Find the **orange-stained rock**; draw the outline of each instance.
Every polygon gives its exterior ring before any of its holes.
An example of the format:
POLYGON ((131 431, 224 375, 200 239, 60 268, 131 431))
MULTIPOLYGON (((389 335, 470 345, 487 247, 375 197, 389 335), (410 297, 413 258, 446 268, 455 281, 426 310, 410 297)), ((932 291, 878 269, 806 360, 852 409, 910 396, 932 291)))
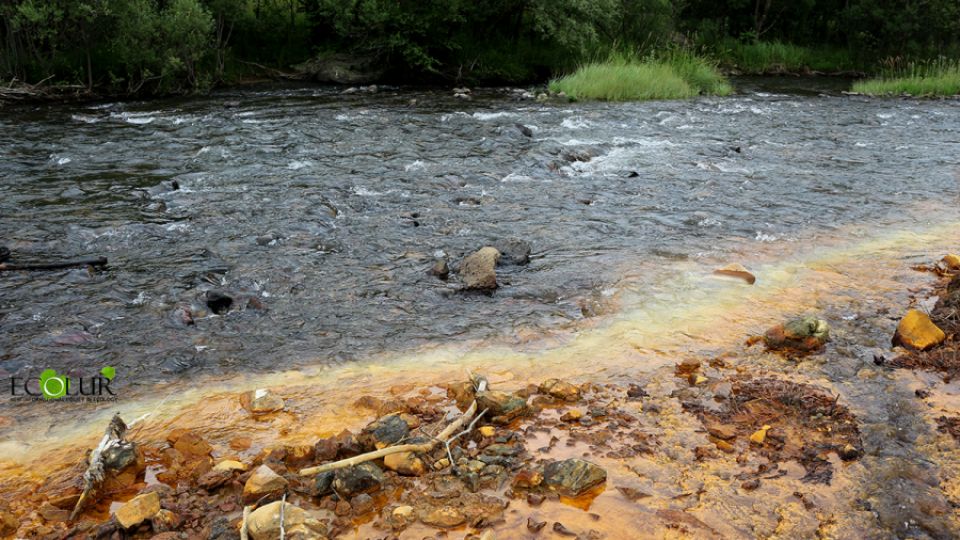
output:
POLYGON ((116 510, 115 515, 118 522, 123 528, 128 529, 152 518, 161 511, 159 493, 155 491, 149 493, 138 496, 132 499, 116 510))
POLYGON ((900 322, 893 338, 893 344, 902 346, 922 351, 935 347, 945 340, 945 333, 931 321, 925 313, 917 310, 909 310, 900 322))
POLYGON ((733 263, 718 269, 714 270, 713 275, 732 277, 740 279, 751 285, 756 282, 756 277, 742 265, 737 263, 733 263))
POLYGON ((955 270, 960 270, 960 256, 953 254, 947 254, 942 260, 942 261, 948 269, 955 270))

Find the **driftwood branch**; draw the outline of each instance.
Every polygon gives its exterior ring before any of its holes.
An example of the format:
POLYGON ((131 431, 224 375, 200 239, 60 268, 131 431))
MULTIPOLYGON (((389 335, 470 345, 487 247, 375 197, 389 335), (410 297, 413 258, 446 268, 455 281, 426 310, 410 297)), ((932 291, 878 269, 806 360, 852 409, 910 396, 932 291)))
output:
MULTIPOLYGON (((445 444, 459 432, 473 417, 477 410, 477 403, 475 399, 465 412, 430 441, 417 444, 406 444, 388 447, 349 458, 317 466, 301 469, 299 475, 310 476, 325 472, 353 466, 385 457, 392 454, 406 452, 423 453, 428 452, 441 443, 445 444)), ((487 381, 481 377, 477 377, 474 381, 475 388, 479 391, 484 391, 487 386, 487 381)))
POLYGON ((0 264, 0 271, 15 271, 20 270, 24 271, 51 270, 85 266, 101 267, 106 266, 108 261, 104 256, 97 258, 83 259, 68 261, 42 263, 18 264, 4 263, 0 264))
POLYGON ((101 441, 91 454, 89 458, 89 464, 83 476, 84 482, 84 489, 74 508, 70 519, 74 520, 82 510, 83 506, 96 491, 105 479, 106 473, 104 459, 104 454, 110 449, 128 444, 124 438, 127 430, 127 426, 118 414, 115 414, 109 424, 101 441))

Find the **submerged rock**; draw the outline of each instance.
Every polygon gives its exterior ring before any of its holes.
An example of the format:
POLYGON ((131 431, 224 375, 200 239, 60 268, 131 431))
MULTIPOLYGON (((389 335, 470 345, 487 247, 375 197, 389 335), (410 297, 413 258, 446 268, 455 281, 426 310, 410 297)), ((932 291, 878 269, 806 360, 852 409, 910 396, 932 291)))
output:
POLYGON ((811 316, 807 316, 791 320, 786 323, 778 325, 768 330, 763 337, 764 344, 771 350, 792 351, 803 353, 812 353, 822 348, 829 339, 829 326, 826 321, 811 316))
POLYGON ((549 463, 545 466, 542 484, 567 496, 578 496, 593 488, 606 482, 607 474, 604 469, 590 462, 574 458, 562 461, 549 463))
POLYGON ((715 275, 731 277, 740 279, 751 285, 755 283, 756 277, 741 264, 733 263, 718 269, 714 270, 713 274, 715 275))
POLYGON ((496 249, 488 246, 481 249, 465 258, 460 267, 460 276, 466 289, 475 290, 491 290, 497 288, 496 266, 501 256, 500 252, 496 249))
POLYGON ((960 270, 960 256, 953 254, 948 254, 943 257, 942 261, 947 268, 951 270, 960 270))
POLYGON ((901 345, 905 347, 921 351, 930 349, 942 343, 945 339, 945 333, 931 321, 925 313, 917 310, 910 310, 899 323, 892 341, 894 345, 901 345))
POLYGON ((242 407, 254 415, 271 413, 284 409, 284 400, 266 389, 257 389, 243 394, 240 399, 242 407))
POLYGON ((327 535, 326 527, 309 513, 301 508, 292 504, 279 501, 260 507, 248 516, 248 532, 253 540, 275 540, 280 537, 280 517, 281 505, 283 510, 283 521, 284 537, 291 540, 298 539, 302 540, 322 538, 327 535))
POLYGON ((242 498, 245 504, 251 504, 265 497, 280 497, 286 489, 288 484, 287 480, 273 471, 271 468, 265 465, 260 465, 248 479, 244 486, 242 498))
POLYGON ((338 469, 335 473, 332 485, 335 492, 344 497, 350 497, 364 493, 372 493, 380 490, 385 479, 382 471, 373 463, 367 462, 356 466, 342 469, 338 469))
POLYGON ((528 242, 515 238, 510 238, 496 241, 492 246, 501 253, 501 257, 498 262, 499 265, 524 265, 528 264, 530 260, 531 246, 528 242))
POLYGON ((459 509, 449 506, 445 506, 436 508, 424 513, 421 519, 423 523, 437 527, 444 528, 450 528, 460 526, 466 522, 466 517, 459 509))
POLYGON ((435 262, 430 271, 430 274, 437 277, 442 280, 446 280, 449 275, 449 269, 448 265, 446 261, 442 259, 435 260, 435 262))
POLYGON ((120 526, 126 529, 132 528, 157 515, 161 511, 159 493, 155 491, 135 497, 116 510, 115 516, 120 526))

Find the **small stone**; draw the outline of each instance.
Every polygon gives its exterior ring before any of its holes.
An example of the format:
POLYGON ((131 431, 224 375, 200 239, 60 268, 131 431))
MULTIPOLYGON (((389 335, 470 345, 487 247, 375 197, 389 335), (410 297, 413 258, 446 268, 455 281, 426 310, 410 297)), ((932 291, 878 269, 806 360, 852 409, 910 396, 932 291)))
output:
POLYGON ((498 287, 495 268, 500 258, 500 253, 497 249, 488 246, 482 248, 476 252, 466 257, 462 262, 460 268, 460 276, 466 289, 481 290, 492 290, 498 287))
POLYGON ((181 430, 174 430, 167 438, 174 448, 186 457, 205 457, 210 455, 213 450, 212 446, 201 437, 192 431, 179 429, 181 430))
POLYGON ((735 451, 735 447, 730 443, 724 440, 718 440, 714 443, 718 449, 726 453, 732 453, 735 451))
POLYGON ((229 470, 212 470, 200 476, 200 477, 197 481, 197 486, 209 492, 211 492, 228 483, 232 478, 233 472, 229 470))
POLYGON ((953 254, 948 254, 943 257, 942 261, 947 268, 953 270, 960 270, 960 256, 953 254))
POLYGON ((583 418, 584 413, 578 409, 572 409, 564 414, 560 417, 561 421, 568 422, 576 422, 583 418))
POLYGON ((205 302, 208 308, 214 313, 219 315, 227 312, 233 304, 234 302, 233 298, 224 292, 216 290, 208 290, 205 294, 205 302))
POLYGON ((450 466, 450 462, 448 458, 441 458, 434 463, 434 469, 437 470, 441 470, 449 466, 450 466))
POLYGON ((327 536, 327 531, 325 526, 306 511, 292 504, 278 501, 259 507, 248 516, 248 530, 251 540, 275 540, 280 537, 280 509, 283 504, 283 527, 286 538, 295 539, 307 539, 322 538, 327 536))
POLYGON ((493 437, 496 432, 495 428, 492 426, 481 426, 478 430, 481 436, 486 437, 493 437))
MULTIPOLYGON (((513 238, 496 241, 492 246, 501 254, 498 265, 525 265, 529 263, 530 259, 531 247, 529 243, 523 240, 513 238)), ((528 136, 533 135, 526 126, 522 126, 531 134, 523 133, 528 136)))
POLYGON ((518 472, 513 479, 512 486, 516 488, 527 489, 538 487, 543 481, 543 475, 539 470, 525 469, 518 472))
POLYGON ((339 500, 336 504, 334 511, 335 515, 340 516, 347 516, 352 512, 352 508, 349 502, 345 500, 339 500))
POLYGON ((713 274, 715 275, 731 277, 743 280, 745 282, 752 285, 756 282, 756 277, 742 265, 737 263, 733 263, 718 269, 714 270, 713 274))
POLYGON ((709 424, 705 426, 708 434, 718 439, 725 440, 729 440, 734 439, 737 435, 736 427, 729 424, 709 424))
POLYGON ((560 522, 555 522, 553 526, 553 531, 557 533, 562 536, 577 536, 577 534, 569 529, 560 522))
POLYGON ((851 444, 846 444, 838 453, 841 459, 845 461, 851 461, 859 458, 861 454, 860 450, 855 447, 851 444))
POLYGON ((153 518, 161 510, 159 492, 152 492, 135 497, 116 510, 115 515, 118 523, 125 529, 129 529, 138 525, 149 519, 153 518))
POLYGON ((245 393, 241 397, 241 404, 246 410, 255 415, 264 414, 280 411, 284 408, 284 401, 279 397, 270 392, 268 389, 258 389, 245 393))
POLYGON ((466 518, 462 512, 458 509, 450 506, 443 506, 430 511, 421 517, 421 521, 425 524, 443 528, 451 528, 459 526, 466 522, 466 518))
POLYGON ((630 487, 621 486, 616 488, 628 499, 634 501, 651 496, 650 494, 642 491, 638 489, 630 487))
POLYGON ((526 500, 528 504, 535 507, 540 505, 544 502, 545 498, 544 494, 536 493, 529 493, 526 500))
POLYGON ((580 389, 568 382, 557 379, 549 379, 540 385, 539 390, 541 393, 550 395, 552 397, 572 402, 578 401, 581 395, 580 389))
POLYGON ((344 497, 349 497, 364 493, 371 493, 380 490, 385 479, 382 471, 373 463, 367 462, 356 466, 342 469, 336 470, 333 482, 333 488, 335 492, 344 497))
POLYGON ((448 265, 446 261, 442 259, 438 259, 431 268, 430 274, 435 276, 442 280, 447 280, 449 275, 449 269, 448 265))
POLYGON ((627 393, 627 397, 634 399, 638 399, 646 397, 649 397, 649 395, 645 390, 645 389, 635 384, 631 383, 628 388, 627 393))
POLYGON ((695 460, 702 461, 706 459, 715 457, 711 447, 707 446, 697 446, 694 450, 695 460))
POLYGON ((760 485, 760 479, 754 478, 743 482, 740 487, 747 491, 752 491, 757 489, 760 485))
POLYGON ((244 485, 242 498, 245 504, 251 504, 265 497, 271 498, 281 496, 286 489, 288 484, 287 480, 273 471, 268 465, 262 465, 253 472, 244 485))
POLYGON ((678 376, 687 376, 694 373, 700 369, 701 365, 700 360, 689 358, 684 360, 676 366, 675 371, 678 376))
POLYGON ((232 460, 223 460, 218 463, 213 467, 213 471, 247 471, 247 466, 240 462, 232 460))
POLYGON ((591 489, 606 482, 607 476, 605 469, 587 461, 574 458, 550 463, 545 466, 543 483, 550 488, 569 496, 578 496, 591 489))
POLYGON ((351 506, 354 513, 359 516, 366 514, 373 510, 375 506, 373 498, 367 494, 361 494, 351 499, 351 506))
POLYGON ((426 467, 421 459, 411 452, 400 452, 385 456, 384 461, 385 467, 402 475, 409 476, 418 476, 423 475, 426 471, 426 467))
POLYGON ((942 343, 945 339, 945 333, 931 321, 926 314, 918 310, 910 310, 900 322, 893 338, 893 344, 921 351, 930 349, 942 343))
POLYGON ((476 394, 476 399, 479 410, 487 410, 488 418, 499 418, 507 420, 526 415, 530 410, 524 398, 509 393, 497 391, 484 391, 476 394))
POLYGON ((151 524, 154 531, 157 532, 173 531, 180 527, 182 521, 180 517, 172 511, 165 509, 161 509, 151 520, 151 524))
POLYGON ((361 446, 367 450, 374 450, 383 448, 397 443, 405 438, 409 435, 409 425, 401 418, 399 414, 391 414, 380 418, 373 422, 363 429, 357 439, 361 446))
POLYGON ((751 434, 750 439, 751 443, 759 445, 763 444, 765 440, 767 435, 767 431, 771 429, 771 426, 765 425, 760 429, 751 434))
POLYGON ((526 523, 527 528, 530 532, 537 533, 545 527, 547 523, 546 521, 540 521, 536 520, 532 517, 528 517, 527 524, 526 523))

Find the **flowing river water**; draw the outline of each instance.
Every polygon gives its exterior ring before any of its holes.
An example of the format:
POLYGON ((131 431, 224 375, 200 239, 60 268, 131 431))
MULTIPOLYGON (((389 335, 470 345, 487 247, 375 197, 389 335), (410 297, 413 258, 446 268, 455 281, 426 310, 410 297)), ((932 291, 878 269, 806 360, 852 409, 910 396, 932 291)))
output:
MULTIPOLYGON (((575 381, 641 382, 670 395, 673 365, 683 358, 726 355, 748 371, 773 371, 838 394, 862 422, 865 458, 845 468, 828 499, 835 513, 811 525, 775 505, 718 490, 699 505, 699 517, 724 535, 803 537, 832 523, 828 537, 942 537, 956 534, 960 457, 953 442, 936 433, 930 415, 957 409, 960 388, 931 376, 882 371, 872 364, 874 355, 890 354, 889 338, 902 312, 929 292, 931 276, 909 269, 958 249, 960 217, 960 101, 877 100, 843 95, 831 88, 802 89, 744 80, 736 97, 629 104, 530 102, 507 90, 479 91, 467 102, 445 92, 394 90, 346 95, 325 87, 250 89, 191 99, 0 111, 0 237, 18 261, 107 256, 108 269, 0 273, 0 376, 28 378, 47 368, 84 377, 113 365, 117 401, 96 403, 18 401, 0 400, 0 487, 8 489, 77 458, 115 411, 130 419, 149 413, 142 435, 159 439, 174 426, 196 428, 220 443, 242 432, 262 446, 277 440, 307 442, 370 419, 350 405, 361 394, 387 395, 390 388, 431 387, 479 371, 506 387, 559 375, 575 381), (533 246, 530 264, 498 269, 501 286, 493 295, 467 294, 428 273, 438 257, 454 264, 470 251, 505 238, 521 238, 533 246), (824 355, 798 364, 743 346, 744 339, 790 316, 814 312, 831 323, 834 339, 824 355), (287 400, 289 414, 272 423, 250 423, 236 404, 236 391, 271 386, 287 400), (755 286, 710 277, 712 269, 733 262, 744 264, 759 277, 755 286), (202 301, 210 289, 226 291, 247 307, 214 315, 202 301), (938 390, 927 411, 915 403, 913 390, 921 385, 938 390), (929 498, 949 509, 939 513, 918 511, 929 498)), ((712 483, 668 455, 665 461, 641 467, 658 497, 712 483)), ((593 507, 613 532, 639 518, 605 493, 593 507)), ((668 446, 689 447, 697 436, 678 410, 668 446)))

